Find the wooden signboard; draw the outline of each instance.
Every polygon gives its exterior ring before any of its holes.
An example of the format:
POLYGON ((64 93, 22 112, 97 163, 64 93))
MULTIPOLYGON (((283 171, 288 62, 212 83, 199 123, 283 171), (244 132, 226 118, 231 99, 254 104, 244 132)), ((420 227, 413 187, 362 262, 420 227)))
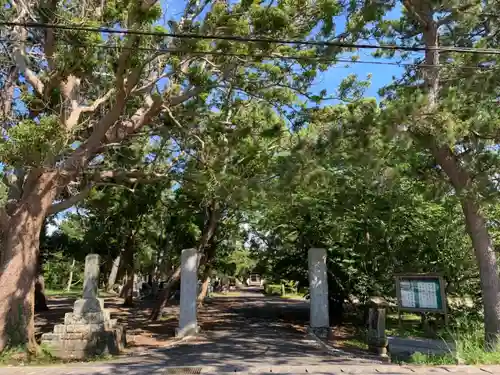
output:
POLYGON ((395 276, 396 282, 396 290, 399 314, 400 315, 401 311, 444 314, 446 323, 448 319, 447 312, 445 289, 445 283, 442 276, 434 274, 399 274, 395 276))

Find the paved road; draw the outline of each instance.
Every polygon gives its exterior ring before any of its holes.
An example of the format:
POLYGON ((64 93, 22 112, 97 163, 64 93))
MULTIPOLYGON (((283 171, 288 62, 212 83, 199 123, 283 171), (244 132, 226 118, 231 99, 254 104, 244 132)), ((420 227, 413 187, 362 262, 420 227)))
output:
POLYGON ((143 353, 139 356, 122 359, 104 364, 91 363, 76 365, 41 367, 20 367, 0 368, 0 375, 40 375, 44 374, 57 375, 148 375, 180 373, 222 374, 226 373, 279 374, 395 374, 408 374, 423 375, 452 373, 459 374, 481 374, 496 373, 500 375, 500 367, 441 367, 437 368, 409 367, 394 365, 384 365, 372 360, 354 357, 341 352, 334 355, 326 354, 317 343, 297 328, 303 326, 303 318, 307 319, 307 304, 299 301, 289 301, 278 298, 266 298, 257 291, 247 290, 241 297, 222 297, 215 299, 204 313, 214 317, 210 326, 204 326, 204 330, 198 338, 180 343, 172 347, 143 353), (189 367, 192 372, 181 372, 180 367, 189 367))

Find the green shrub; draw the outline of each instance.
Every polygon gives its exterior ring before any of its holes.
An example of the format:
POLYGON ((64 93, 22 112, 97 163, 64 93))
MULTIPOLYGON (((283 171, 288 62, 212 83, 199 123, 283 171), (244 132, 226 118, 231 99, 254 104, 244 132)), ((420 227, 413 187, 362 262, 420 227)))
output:
MULTIPOLYGON (((62 252, 57 252, 50 255, 43 265, 45 283, 45 287, 49 289, 66 289, 72 265, 72 259, 68 259, 62 252)), ((75 266, 73 272, 73 285, 77 285, 83 281, 83 264, 75 261, 75 266)))
POLYGON ((279 284, 266 284, 264 287, 264 293, 267 295, 281 295, 281 285, 279 284))
POLYGON ((445 364, 454 364, 461 363, 469 365, 475 365, 482 364, 487 365, 500 364, 500 351, 496 350, 490 351, 485 350, 484 330, 481 321, 473 318, 464 318, 456 320, 454 328, 450 329, 449 335, 455 343, 456 347, 456 353, 451 353, 443 355, 428 355, 420 353, 413 354, 409 362, 417 364, 432 364, 436 365, 445 364))

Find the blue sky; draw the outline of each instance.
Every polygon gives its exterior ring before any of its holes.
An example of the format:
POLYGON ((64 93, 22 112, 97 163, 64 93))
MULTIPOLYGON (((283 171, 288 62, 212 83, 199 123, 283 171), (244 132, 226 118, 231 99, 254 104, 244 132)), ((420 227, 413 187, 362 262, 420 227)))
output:
MULTIPOLYGON (((370 73, 371 77, 371 84, 364 95, 368 97, 378 97, 378 90, 391 82, 394 76, 398 77, 403 73, 404 68, 393 65, 385 65, 358 63, 347 64, 345 63, 339 63, 334 67, 332 67, 319 78, 316 86, 319 91, 325 89, 329 92, 336 89, 346 76, 353 74, 357 75, 361 79, 365 79, 370 73)), ((392 59, 376 59, 371 55, 376 50, 362 49, 357 52, 360 61, 377 61, 381 62, 386 61, 396 62, 398 60, 392 59)), ((385 18, 390 19, 395 19, 401 17, 401 9, 399 5, 386 15, 385 18)), ((337 17, 336 24, 336 28, 340 34, 345 28, 345 17, 337 17)), ((369 42, 376 44, 375 40, 369 42)), ((350 55, 346 55, 347 60, 350 55)))
MULTIPOLYGON (((371 85, 364 94, 368 97, 378 97, 377 93, 379 89, 388 84, 392 81, 393 76, 399 76, 403 73, 403 68, 393 65, 383 65, 369 64, 353 63, 346 67, 347 63, 340 63, 321 74, 317 79, 314 88, 318 93, 325 88, 332 95, 344 78, 351 74, 356 74, 360 79, 364 79, 371 73, 371 85)), ((172 18, 177 19, 180 17, 184 8, 185 1, 173 0, 162 0, 162 7, 164 11, 164 19, 167 20, 172 18)), ((359 60, 372 61, 395 61, 397 60, 377 59, 371 56, 372 50, 365 49, 358 52, 359 60)), ((385 17, 389 19, 399 18, 401 14, 401 7, 398 5, 390 12, 385 17)), ((340 33, 345 29, 345 17, 337 17, 336 24, 336 30, 340 33)))

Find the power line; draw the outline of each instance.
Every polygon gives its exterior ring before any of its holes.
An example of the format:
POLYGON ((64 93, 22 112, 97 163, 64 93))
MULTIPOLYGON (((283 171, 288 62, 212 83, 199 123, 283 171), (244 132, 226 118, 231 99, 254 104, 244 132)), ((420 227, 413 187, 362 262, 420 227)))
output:
POLYGON ((254 37, 233 36, 225 35, 207 35, 191 33, 172 33, 156 31, 146 31, 126 29, 117 29, 105 27, 97 27, 85 26, 74 24, 55 24, 32 22, 25 22, 27 23, 1 21, 0 26, 51 29, 56 29, 76 31, 94 32, 112 34, 121 34, 151 36, 191 39, 216 40, 221 40, 236 41, 248 43, 268 43, 331 47, 351 49, 377 49, 397 51, 418 52, 434 51, 447 52, 458 52, 476 54, 481 54, 500 55, 500 49, 459 47, 455 46, 425 47, 393 45, 376 45, 326 41, 297 40, 254 37))
MULTIPOLYGON (((453 65, 452 63, 433 65, 422 63, 416 63, 385 61, 347 59, 322 56, 281 55, 277 54, 255 54, 231 52, 213 51, 207 51, 185 50, 173 48, 137 47, 130 47, 117 45, 99 44, 90 44, 63 42, 59 40, 55 44, 72 47, 97 48, 116 50, 127 50, 151 52, 201 56, 228 56, 233 57, 250 58, 254 60, 269 59, 292 60, 330 63, 334 62, 350 64, 360 64, 383 65, 403 67, 425 68, 429 67, 436 68, 441 68, 452 67, 457 69, 490 70, 494 67, 490 66, 453 65)), ((3 38, 0 42, 11 42, 12 40, 3 38)))

